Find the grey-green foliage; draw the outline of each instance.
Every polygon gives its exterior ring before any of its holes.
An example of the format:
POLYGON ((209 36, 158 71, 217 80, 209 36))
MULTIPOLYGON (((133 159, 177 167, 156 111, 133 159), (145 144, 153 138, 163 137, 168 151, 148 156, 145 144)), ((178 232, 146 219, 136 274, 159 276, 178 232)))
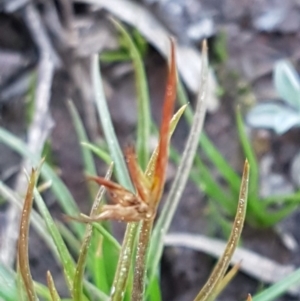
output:
POLYGON ((274 85, 282 102, 269 101, 255 106, 247 115, 247 121, 250 126, 257 128, 264 128, 273 130, 279 135, 283 134, 294 127, 300 127, 300 83, 299 76, 291 63, 286 60, 279 60, 274 67, 273 79, 274 85))

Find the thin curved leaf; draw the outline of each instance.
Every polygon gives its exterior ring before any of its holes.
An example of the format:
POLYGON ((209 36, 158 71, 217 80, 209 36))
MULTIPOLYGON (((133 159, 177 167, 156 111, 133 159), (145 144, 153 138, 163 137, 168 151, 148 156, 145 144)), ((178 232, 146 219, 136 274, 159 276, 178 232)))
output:
POLYGON ((121 33, 123 37, 128 49, 133 63, 135 75, 135 79, 137 95, 138 118, 137 131, 137 140, 136 144, 138 159, 140 165, 143 171, 145 170, 149 157, 149 146, 148 144, 150 135, 151 115, 148 86, 146 78, 146 74, 140 53, 134 42, 124 27, 120 23, 113 19, 112 19, 114 24, 121 33))
MULTIPOLYGON (((70 192, 62 181, 48 164, 44 161, 41 171, 41 176, 47 180, 52 182, 51 188, 56 197, 58 202, 63 209, 66 214, 72 216, 78 215, 79 211, 75 201, 73 197, 70 192)), ((31 153, 28 149, 27 145, 22 141, 6 130, 0 127, 0 142, 2 142, 9 146, 12 149, 22 156, 27 158, 31 160, 31 165, 38 165, 40 159, 31 153)), ((71 225, 80 238, 82 235, 84 230, 84 226, 80 224, 76 223, 72 223, 71 225)))
POLYGON ((284 279, 274 284, 260 293, 252 297, 252 301, 272 301, 282 295, 290 288, 297 285, 299 288, 300 278, 300 269, 297 269, 297 270, 288 276, 284 277, 284 279))
POLYGON ((104 93, 103 89, 100 69, 98 57, 99 56, 95 55, 92 61, 92 78, 94 90, 95 98, 96 105, 102 126, 105 137, 109 150, 109 152, 115 165, 116 171, 116 175, 119 183, 126 188, 132 191, 134 191, 125 162, 122 152, 117 139, 111 119, 104 93))
POLYGON ((32 208, 33 198, 33 193, 36 181, 36 171, 33 169, 31 173, 28 187, 24 202, 24 204, 21 216, 18 245, 18 265, 19 269, 27 296, 29 301, 37 301, 38 299, 35 291, 30 269, 28 251, 29 230, 30 220, 30 213, 32 208))
POLYGON ((245 162, 241 185, 239 198, 237 210, 234 222, 232 228, 230 236, 227 242, 227 245, 222 255, 218 261, 210 276, 208 280, 194 300, 195 301, 207 301, 213 295, 214 295, 219 286, 222 281, 225 274, 230 263, 231 258, 237 246, 243 227, 246 213, 247 205, 248 188, 249 174, 249 165, 247 159, 245 162))
MULTIPOLYGON (((83 280, 84 270, 87 258, 88 250, 91 240, 93 227, 92 224, 88 224, 83 238, 83 242, 80 249, 79 256, 77 264, 74 278, 73 283, 73 295, 74 301, 81 301, 83 296, 83 280)), ((99 210, 101 201, 105 192, 105 188, 106 187, 102 186, 99 191, 96 197, 91 210, 90 215, 92 217, 95 215, 97 215, 99 210)), ((109 179, 111 177, 113 166, 113 164, 111 164, 106 175, 106 179, 109 179)), ((105 273, 102 273, 102 277, 105 277, 105 273)), ((101 271, 96 271, 99 272, 101 271)))

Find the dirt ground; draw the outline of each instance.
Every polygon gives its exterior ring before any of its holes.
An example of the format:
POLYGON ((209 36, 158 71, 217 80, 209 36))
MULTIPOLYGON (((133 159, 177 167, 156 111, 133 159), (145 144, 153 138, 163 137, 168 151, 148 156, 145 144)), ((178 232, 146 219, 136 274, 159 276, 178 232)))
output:
MULTIPOLYGON (((69 8, 64 6, 65 1, 50 1, 48 6, 37 0, 24 5, 18 0, 0 6, 0 125, 26 140, 26 92, 32 81, 32 71, 36 70, 42 55, 43 45, 58 58, 51 87, 49 108, 54 124, 49 139, 51 143, 51 158, 83 212, 87 212, 90 205, 83 201, 87 198, 79 146, 67 107, 68 98, 73 100, 85 123, 90 139, 94 141, 102 137, 92 102, 93 96, 89 71, 90 55, 104 49, 113 49, 117 46, 116 33, 106 17, 111 12, 76 0, 69 8), (32 6, 42 22, 49 45, 35 39, 26 10, 26 5, 32 6), (53 26, 54 12, 60 22, 58 27, 53 26), (65 14, 69 9, 74 10, 71 15, 65 14)), ((142 5, 143 9, 151 14, 186 47, 199 47, 203 37, 208 37, 211 62, 218 84, 223 91, 207 114, 204 129, 226 160, 240 173, 242 169, 243 157, 236 128, 234 111, 237 103, 247 108, 256 102, 278 98, 272 83, 272 68, 277 59, 288 58, 298 67, 300 55, 300 6, 298 1, 249 1, 227 0, 222 2, 216 1, 145 0, 129 2, 135 5, 142 5)), ((166 247, 161 264, 161 281, 163 300, 182 301, 192 300, 206 280, 216 260, 208 254, 183 247, 166 247)), ((106 94, 117 134, 123 147, 134 140, 136 121, 135 87, 132 65, 126 61, 118 64, 103 64, 102 68, 106 94)), ((246 224, 243 234, 243 247, 284 265, 300 266, 299 246, 300 242, 300 211, 296 210, 274 229, 255 229, 246 224), (279 233, 286 233, 293 241, 295 248, 288 247, 279 233)), ((251 132, 255 147, 261 167, 267 158, 272 158, 270 167, 261 180, 272 190, 272 184, 265 179, 279 173, 283 189, 297 190, 291 172, 291 168, 299 151, 299 129, 295 129, 282 136, 266 131, 251 132)), ((169 232, 183 232, 223 238, 219 226, 213 227, 207 210, 210 200, 189 181, 185 190, 169 232)), ((166 61, 151 44, 144 56, 151 97, 151 108, 154 120, 158 123, 161 116, 161 105, 166 75, 166 61)), ((259 280, 240 272, 219 297, 219 301, 244 300, 248 293, 255 294, 267 286, 259 280)), ((30 255, 34 278, 44 282, 46 269, 52 265, 56 280, 61 277, 59 268, 50 254, 34 235, 32 234, 30 255)), ((13 186, 21 161, 20 157, 0 143, 0 179, 13 186)), ((172 142, 178 150, 182 150, 188 130, 187 124, 181 120, 172 142)), ((47 196, 47 203, 54 216, 61 219, 61 212, 50 192, 47 196)), ((176 170, 176 165, 170 162, 165 192, 166 196, 176 170)), ((8 205, 1 206, 0 226, 5 228, 5 215, 8 205)), ((298 296, 287 294, 276 300, 281 301, 300 300, 298 296)), ((98 161, 98 174, 104 174, 105 166, 98 161)), ((195 93, 189 89, 192 107, 194 105, 195 93)), ((122 229, 117 225, 117 235, 121 239, 122 229)), ((221 181, 216 173, 216 181, 221 181)), ((65 290, 62 284, 60 290, 65 290)))

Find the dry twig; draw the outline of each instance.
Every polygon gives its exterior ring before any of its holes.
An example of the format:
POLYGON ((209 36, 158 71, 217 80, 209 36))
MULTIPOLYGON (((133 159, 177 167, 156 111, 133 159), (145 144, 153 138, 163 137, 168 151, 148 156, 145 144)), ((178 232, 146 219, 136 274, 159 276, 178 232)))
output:
MULTIPOLYGON (((52 47, 44 29, 39 15, 32 3, 28 3, 23 10, 23 15, 30 31, 33 39, 36 43, 40 53, 40 60, 38 68, 38 80, 35 97, 35 107, 33 119, 28 131, 28 138, 27 142, 28 150, 38 158, 40 157, 45 142, 52 126, 52 121, 48 110, 50 98, 53 75, 55 66, 59 61, 58 57, 52 47)), ((1 239, 0 258, 1 262, 6 265, 11 267, 15 261, 16 242, 18 238, 18 231, 20 212, 19 208, 12 204, 8 208, 6 215, 7 221, 6 227, 3 230, 1 239)), ((15 188, 16 192, 23 196, 26 191, 27 185, 27 179, 22 169, 30 170, 33 163, 29 159, 24 159, 21 170, 17 177, 15 188)))

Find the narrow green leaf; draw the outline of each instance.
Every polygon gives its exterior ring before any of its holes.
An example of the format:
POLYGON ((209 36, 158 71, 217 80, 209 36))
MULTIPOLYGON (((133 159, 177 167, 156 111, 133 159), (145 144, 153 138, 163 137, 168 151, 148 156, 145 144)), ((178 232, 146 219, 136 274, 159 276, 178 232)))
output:
POLYGON ((75 254, 73 255, 78 257, 81 244, 81 242, 69 228, 63 223, 57 220, 58 221, 55 221, 56 226, 63 239, 67 244, 69 250, 71 254, 75 254))
MULTIPOLYGON (((7 267, 6 267, 0 263, 0 301, 2 297, 4 301, 15 301, 20 299, 17 296, 17 285, 16 281, 17 273, 11 269, 7 267)), ((42 297, 45 300, 52 301, 51 298, 48 288, 40 283, 34 282, 34 288, 38 296, 42 297)))
POLYGON ((92 62, 92 77, 96 104, 98 111, 103 130, 109 150, 109 152, 115 165, 117 179, 120 184, 129 190, 134 191, 131 182, 125 162, 123 155, 116 136, 111 119, 104 93, 102 84, 101 75, 98 57, 99 56, 95 55, 92 62))
POLYGON ((295 286, 299 286, 300 282, 300 269, 297 269, 296 271, 285 277, 285 278, 266 289, 262 292, 253 297, 252 301, 271 301, 275 300, 280 296, 284 294, 290 287, 295 286))
POLYGON ((213 200, 218 202, 226 213, 232 215, 234 214, 236 208, 236 204, 234 204, 233 198, 218 184, 212 175, 209 169, 204 164, 198 155, 195 159, 195 164, 197 168, 193 171, 192 171, 190 176, 194 183, 209 197, 213 200))
POLYGON ((150 134, 151 116, 150 109, 149 92, 144 65, 141 56, 137 47, 132 39, 124 27, 120 23, 113 19, 112 19, 114 24, 121 33, 123 37, 131 57, 133 63, 135 74, 135 79, 137 95, 138 118, 137 131, 137 148, 138 160, 142 169, 145 170, 149 157, 149 145, 148 145, 150 134))
MULTIPOLYGON (((46 179, 46 181, 51 181, 52 183, 51 188, 57 199, 60 205, 64 211, 67 215, 74 216, 78 215, 79 211, 77 206, 70 192, 65 185, 61 180, 55 173, 51 167, 45 162, 42 167, 41 172, 42 177, 46 179)), ((34 166, 38 165, 40 159, 38 158, 29 151, 27 146, 24 142, 17 138, 9 132, 2 128, 0 128, 0 141, 7 145, 22 156, 27 158, 31 161, 31 165, 34 166)), ((85 227, 81 224, 75 223, 70 224, 81 238, 85 227)))
POLYGON ((230 187, 231 191, 234 192, 238 193, 239 185, 239 176, 233 169, 218 150, 215 147, 208 137, 204 132, 202 132, 200 137, 200 141, 199 142, 200 146, 210 160, 216 167, 218 171, 226 181, 230 187))
POLYGON ((251 169, 249 185, 249 200, 250 198, 252 203, 257 200, 258 200, 259 186, 259 170, 257 161, 253 150, 250 142, 245 131, 245 130, 240 110, 241 109, 237 108, 236 113, 236 120, 238 132, 240 140, 244 152, 244 156, 248 158, 251 169))
POLYGON ((87 174, 95 175, 97 173, 95 165, 92 154, 91 153, 89 148, 83 147, 82 143, 89 143, 87 135, 85 129, 78 112, 73 102, 69 100, 68 104, 69 108, 77 135, 79 141, 80 141, 81 145, 81 149, 84 166, 85 172, 87 174))
MULTIPOLYGON (((73 295, 74 301, 81 301, 83 296, 83 289, 82 291, 83 283, 83 279, 84 271, 87 259, 88 249, 90 245, 93 229, 91 224, 87 224, 85 233, 83 238, 83 242, 80 249, 78 261, 76 267, 73 289, 73 295)), ((105 192, 104 186, 102 186, 99 191, 96 197, 91 210, 90 216, 92 217, 98 214, 99 212, 101 201, 105 192)), ((108 171, 106 175, 106 179, 110 179, 112 173, 113 165, 111 164, 108 171)), ((103 272, 102 278, 106 276, 103 272)))
POLYGON ((96 223, 93 223, 93 227, 107 240, 109 241, 112 246, 115 250, 120 251, 121 249, 121 247, 117 240, 100 224, 96 223))
POLYGON ((113 63, 127 61, 130 59, 130 55, 126 52, 123 50, 118 50, 116 51, 110 51, 102 52, 100 55, 100 61, 102 62, 109 63, 113 63))
POLYGON ((10 301, 14 301, 18 299, 17 296, 16 276, 14 272, 11 271, 1 263, 0 264, 0 300, 10 301))
POLYGON ((60 234, 50 214, 47 207, 44 202, 36 188, 34 194, 37 206, 40 212, 43 217, 46 224, 49 232, 55 244, 60 257, 61 263, 62 263, 66 282, 70 292, 72 292, 73 284, 73 279, 75 272, 75 265, 73 260, 60 234))
POLYGON ((109 163, 113 161, 112 160, 110 156, 107 152, 103 150, 99 147, 94 145, 94 144, 87 143, 85 142, 81 142, 82 146, 87 148, 89 149, 102 160, 107 164, 111 164, 109 163))
MULTIPOLYGON (((106 271, 106 266, 110 258, 106 257, 105 257, 103 248, 104 240, 103 236, 99 234, 96 230, 92 238, 96 247, 94 251, 93 257, 94 265, 94 275, 95 283, 97 286, 99 288, 104 292, 108 294, 110 293, 110 286, 108 282, 108 277, 106 271)), ((117 258, 119 257, 116 257, 114 269, 113 267, 112 271, 115 271, 115 269, 117 262, 117 258)), ((109 254, 113 253, 112 249, 109 254)))
POLYGON ((127 283, 129 280, 132 281, 132 273, 130 273, 135 241, 136 235, 138 228, 138 223, 129 223, 126 228, 118 264, 112 288, 111 289, 111 301, 118 301, 123 300, 125 293, 127 283))
POLYGON ((52 301, 61 301, 61 298, 60 298, 56 289, 55 284, 54 282, 51 274, 49 270, 47 273, 47 282, 49 290, 51 295, 52 301))
MULTIPOLYGON (((92 77, 96 102, 96 104, 109 150, 116 167, 116 174, 118 182, 123 186, 133 192, 134 190, 129 175, 118 141, 116 137, 105 98, 102 85, 101 78, 100 68, 97 56, 94 56, 92 64, 92 77)), ((124 295, 126 286, 128 279, 132 279, 129 274, 132 259, 133 247, 137 230, 137 223, 129 223, 127 226, 116 272, 114 282, 112 287, 111 296, 111 301, 118 301, 122 300, 124 295)))

